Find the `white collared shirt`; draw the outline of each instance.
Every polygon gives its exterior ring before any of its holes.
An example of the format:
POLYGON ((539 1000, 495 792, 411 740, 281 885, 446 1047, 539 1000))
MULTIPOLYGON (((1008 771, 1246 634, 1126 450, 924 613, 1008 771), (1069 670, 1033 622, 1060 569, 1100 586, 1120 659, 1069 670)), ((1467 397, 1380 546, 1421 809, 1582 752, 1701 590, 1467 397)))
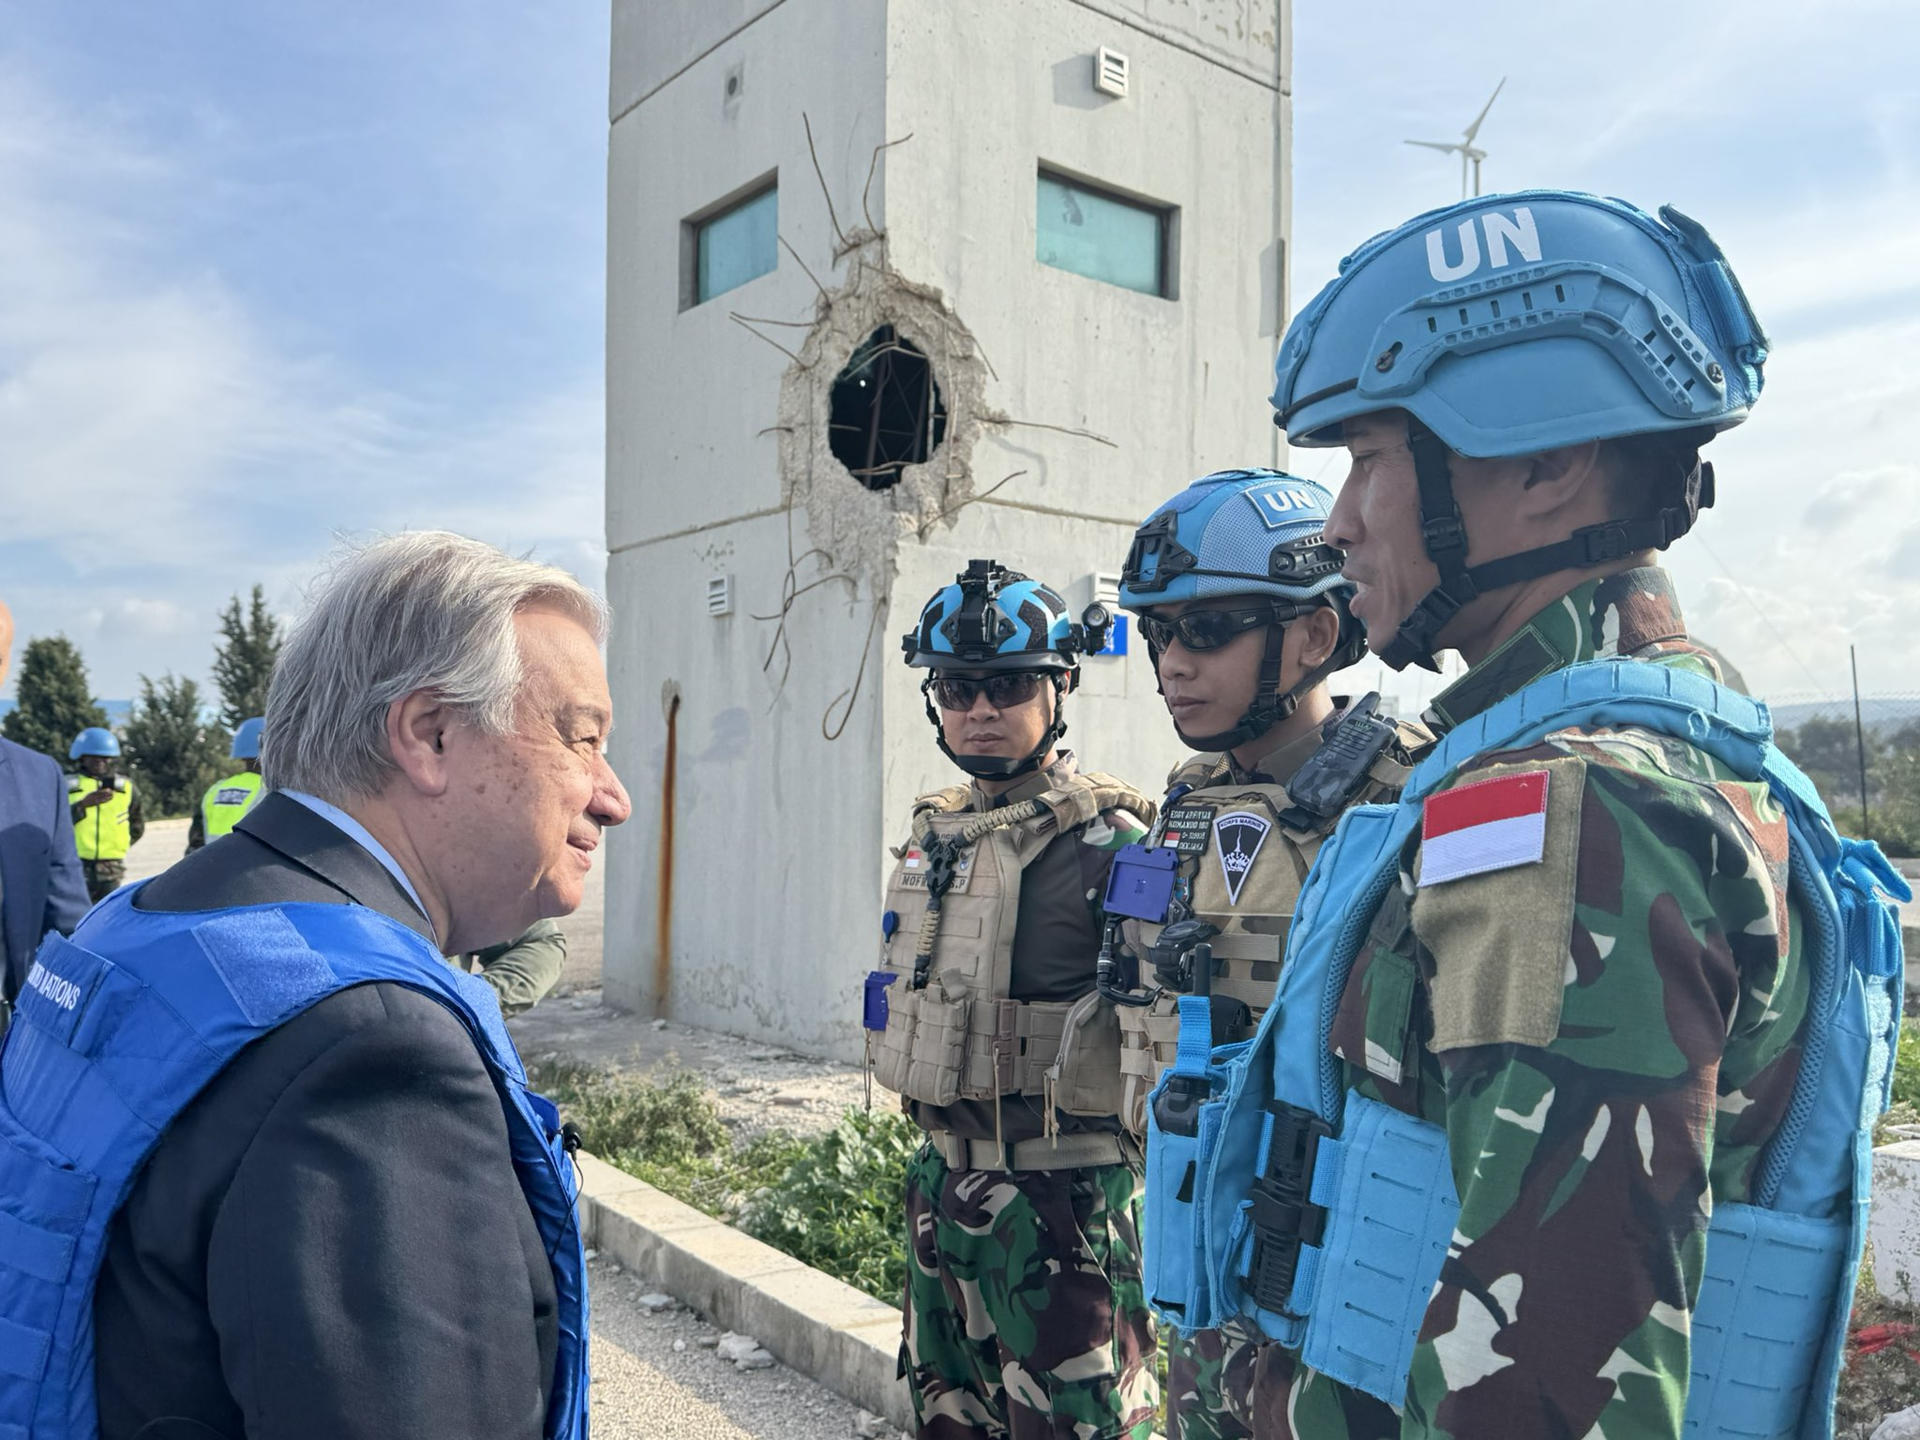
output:
POLYGON ((432 918, 413 883, 387 849, 357 820, 347 812, 325 800, 304 792, 281 789, 279 793, 299 803, 338 828, 375 858, 394 878, 433 928, 432 918))

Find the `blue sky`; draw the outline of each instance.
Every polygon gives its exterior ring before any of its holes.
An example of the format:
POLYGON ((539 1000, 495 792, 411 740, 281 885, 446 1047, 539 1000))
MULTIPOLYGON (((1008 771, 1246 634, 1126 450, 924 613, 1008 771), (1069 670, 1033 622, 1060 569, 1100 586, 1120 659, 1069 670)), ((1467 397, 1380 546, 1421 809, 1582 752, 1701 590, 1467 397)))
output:
MULTIPOLYGON (((256 578, 288 614, 337 535, 439 523, 556 561, 597 582, 602 570, 601 466, 607 18, 603 3, 464 0, 238 6, 201 0, 0 0, 0 550, 0 584, 24 636, 63 630, 84 647, 99 694, 128 695, 141 672, 207 673, 214 612, 256 578)), ((1848 643, 1861 645, 1864 689, 1920 691, 1920 387, 1920 93, 1907 68, 1920 47, 1920 10, 1906 3, 1779 4, 1375 4, 1357 27, 1352 6, 1296 4, 1293 297, 1302 303, 1360 239, 1459 193, 1457 163, 1400 142, 1456 135, 1503 74, 1509 82, 1481 132, 1488 189, 1558 183, 1681 207, 1715 231, 1777 344, 1756 420, 1715 444, 1722 503, 1672 557, 1699 630, 1734 654, 1762 694, 1843 690, 1848 643)), ((1296 467, 1314 475, 1327 455, 1297 451, 1296 467)))

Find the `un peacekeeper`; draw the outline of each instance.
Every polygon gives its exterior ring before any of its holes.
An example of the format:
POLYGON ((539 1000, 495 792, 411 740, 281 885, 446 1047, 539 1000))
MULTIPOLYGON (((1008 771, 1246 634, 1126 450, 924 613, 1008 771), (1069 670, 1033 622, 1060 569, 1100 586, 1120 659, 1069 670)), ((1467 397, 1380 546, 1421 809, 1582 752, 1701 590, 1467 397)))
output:
MULTIPOLYGON (((1680 1437, 1705 1436, 1830 1434, 1831 1390, 1811 1375, 1815 1350, 1844 1329, 1850 1282, 1837 1255, 1786 1309, 1753 1291, 1721 1308, 1794 1328, 1784 1344, 1715 1348, 1724 1329, 1697 1330, 1704 1273, 1774 1276, 1788 1295, 1827 1213, 1845 1213, 1855 1158, 1846 1129, 1872 1113, 1856 1084, 1831 1137, 1788 1119, 1805 1056, 1840 1053, 1809 1015, 1810 913, 1777 792, 1696 746, 1725 702, 1689 712, 1675 734, 1589 702, 1579 718, 1512 749, 1475 739, 1567 690, 1558 672, 1601 658, 1660 693, 1718 678, 1710 655, 1689 639, 1674 586, 1653 555, 1687 532, 1714 492, 1698 448, 1746 417, 1760 390, 1767 342, 1719 248, 1695 221, 1568 191, 1484 197, 1421 217, 1365 244, 1292 324, 1278 358, 1274 408, 1293 445, 1346 447, 1351 467, 1327 525, 1373 649, 1396 669, 1456 649, 1471 667, 1430 706, 1446 771, 1422 807, 1370 917, 1317 910, 1291 937, 1287 975, 1307 977, 1330 944, 1331 1030, 1321 1033, 1284 997, 1275 1037, 1271 1170, 1324 1198, 1314 1168, 1335 1139, 1414 1166, 1417 1148, 1442 1140, 1459 1214, 1432 1229, 1436 1274, 1374 1346, 1314 1349, 1314 1337, 1398 1311, 1379 1297, 1391 1260, 1374 1245, 1374 1272, 1336 1268, 1312 1300, 1304 1339, 1319 1368, 1268 1346, 1291 1390, 1255 1427, 1263 1437, 1680 1437), (1285 1086, 1335 1057, 1347 1129, 1320 1134, 1285 1086), (1837 1143, 1833 1169, 1781 1182, 1796 1145, 1837 1143), (1728 1273, 1714 1257, 1739 1254, 1716 1223, 1723 1209, 1759 1237, 1728 1273), (1771 1220, 1785 1185, 1828 1186, 1809 1208, 1771 1220), (1736 1364, 1764 1382, 1746 1397, 1715 1381, 1736 1364), (1734 1413, 1776 1384, 1778 1413, 1734 1413)), ((1295 1206, 1291 1227, 1255 1225, 1254 1277, 1266 1255, 1334 1268, 1341 1209, 1426 1225, 1417 1184, 1388 1195, 1351 1156, 1337 1204, 1295 1206)), ((1330 896, 1357 896, 1336 845, 1313 878, 1330 896)))
POLYGON ((907 664, 928 670, 921 690, 942 751, 971 781, 919 798, 886 895, 882 966, 868 977, 865 1018, 875 1073, 929 1136, 906 1175, 908 1262, 902 1366, 924 1440, 976 1437, 1147 1437, 1157 1409, 1153 1330, 1140 1287, 1137 1148, 1119 1125, 1118 1026, 1094 986, 1101 922, 1097 906, 1114 849, 1144 833, 1153 802, 1110 775, 1081 771, 1065 749, 1063 703, 1078 681, 1078 656, 1103 648, 1110 618, 1095 606, 1076 624, 1056 591, 990 560, 978 560, 931 599, 903 643, 907 664))
POLYGON ((552 919, 540 919, 514 939, 448 959, 467 974, 476 975, 493 990, 503 1016, 511 1017, 535 1006, 549 994, 563 973, 567 952, 566 935, 552 919))
POLYGON ((243 721, 235 732, 230 745, 230 758, 242 761, 241 771, 215 782, 204 794, 190 821, 187 844, 189 854, 232 830, 239 820, 258 800, 262 792, 260 757, 263 717, 253 717, 243 721))
POLYGON ((138 792, 129 778, 115 775, 113 762, 121 755, 121 746, 112 731, 103 727, 89 727, 78 733, 68 752, 78 771, 68 777, 68 799, 75 832, 76 850, 81 859, 90 902, 96 903, 124 881, 126 854, 144 833, 145 823, 138 792))
MULTIPOLYGON (((1197 754, 1172 770, 1161 815, 1144 851, 1177 858, 1157 888, 1148 878, 1145 905, 1116 893, 1108 915, 1109 936, 1122 931, 1132 993, 1120 1002, 1126 1120, 1144 1136, 1146 1095, 1172 1062, 1178 1034, 1175 1000, 1196 989, 1195 967, 1205 958, 1216 1044, 1249 1038, 1272 997, 1301 883, 1323 840, 1347 805, 1385 798, 1399 788, 1424 732, 1378 719, 1374 694, 1356 702, 1331 695, 1327 678, 1364 654, 1365 635, 1350 613, 1341 555, 1322 534, 1333 498, 1315 483, 1271 469, 1243 469, 1207 474, 1159 508, 1138 531, 1123 572, 1120 604, 1136 613, 1177 736, 1197 754)), ((1260 1406, 1285 1399, 1255 1394, 1258 1345, 1206 1329, 1176 1333, 1168 1342, 1169 1440, 1251 1436, 1260 1406)), ((1129 849, 1114 862, 1123 883, 1137 852, 1129 849)))
POLYGON ((282 653, 266 705, 265 796, 225 838, 95 907, 71 938, 42 944, 0 1056, 0 1435, 123 1440, 213 1436, 289 1440, 585 1437, 588 1406, 585 1271, 568 1146, 552 1106, 531 1093, 488 989, 441 958, 486 946, 576 907, 603 828, 626 819, 630 804, 603 751, 612 713, 602 661, 605 606, 568 574, 442 531, 376 541, 336 566, 282 653))

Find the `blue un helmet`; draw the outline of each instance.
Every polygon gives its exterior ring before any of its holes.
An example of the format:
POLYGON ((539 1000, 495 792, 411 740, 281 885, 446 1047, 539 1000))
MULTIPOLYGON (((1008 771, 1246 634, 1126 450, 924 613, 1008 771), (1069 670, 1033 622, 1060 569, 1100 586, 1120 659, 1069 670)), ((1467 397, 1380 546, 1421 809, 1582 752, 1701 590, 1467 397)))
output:
POLYGON ((264 717, 253 717, 244 720, 234 733, 230 747, 230 758, 256 760, 260 759, 264 717))
POLYGON ((1032 771, 1066 732, 1062 701, 1078 679, 1078 655, 1099 652, 1105 645, 1112 618, 1102 605, 1089 606, 1078 623, 1072 620, 1066 603, 1054 589, 989 559, 974 559, 954 583, 940 589, 923 608, 916 627, 901 638, 906 664, 931 671, 921 688, 928 718, 934 725, 942 751, 966 772, 981 778, 1007 779, 1032 771), (1053 677, 1055 719, 1037 749, 1023 760, 956 755, 948 745, 930 693, 940 669, 987 671, 1046 671, 1053 677))
POLYGON ((1482 592, 1560 569, 1598 565, 1643 548, 1665 549, 1713 500, 1711 466, 1681 466, 1659 511, 1584 528, 1562 543, 1468 568, 1466 536, 1453 501, 1447 451, 1483 458, 1518 456, 1595 440, 1672 433, 1682 454, 1745 419, 1762 388, 1768 342, 1720 248, 1701 225, 1668 206, 1656 218, 1623 201, 1565 191, 1545 190, 1483 197, 1424 214, 1363 244, 1290 326, 1276 362, 1275 419, 1295 445, 1340 444, 1342 421, 1392 408, 1408 413, 1427 551, 1440 572, 1440 583, 1406 619, 1381 657, 1392 665, 1427 664, 1438 632, 1460 607, 1482 592))
POLYGON ((76 761, 85 756, 120 757, 122 748, 112 731, 103 727, 88 727, 79 733, 70 746, 69 758, 76 761))
MULTIPOLYGON (((1300 695, 1335 671, 1355 663, 1365 648, 1364 632, 1347 607, 1353 589, 1340 575, 1345 555, 1323 535, 1333 497, 1317 483, 1271 469, 1239 469, 1205 475, 1162 505, 1136 532, 1123 569, 1119 597, 1122 607, 1134 612, 1217 597, 1252 597, 1265 612, 1266 646, 1255 700, 1234 730, 1211 736, 1180 735, 1183 742, 1198 750, 1224 750, 1256 739, 1294 710, 1300 695), (1279 686, 1285 623, 1322 606, 1333 609, 1341 621, 1341 636, 1329 658, 1284 693, 1279 686)), ((1141 623, 1157 675, 1160 648, 1148 616, 1141 623)), ((1249 628, 1261 619, 1249 614, 1249 628)))

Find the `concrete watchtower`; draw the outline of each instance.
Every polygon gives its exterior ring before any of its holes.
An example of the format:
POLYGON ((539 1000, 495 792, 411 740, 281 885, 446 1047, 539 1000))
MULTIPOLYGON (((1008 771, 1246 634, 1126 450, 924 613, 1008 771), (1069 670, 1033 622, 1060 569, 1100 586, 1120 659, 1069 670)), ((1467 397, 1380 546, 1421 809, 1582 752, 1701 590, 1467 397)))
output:
MULTIPOLYGON (((876 961, 885 857, 914 795, 958 779, 937 751, 898 643, 926 597, 977 556, 992 556, 1061 588, 1077 610, 1114 582, 1136 525, 1167 494, 1208 469, 1276 462, 1281 445, 1263 400, 1283 319, 1291 125, 1288 0, 614 0, 609 199, 607 506, 616 764, 634 792, 634 820, 609 839, 605 985, 609 1001, 822 1054, 858 1056, 860 979, 876 961)), ((1086 761, 1154 792, 1179 752, 1138 644, 1087 662, 1067 741, 1086 761)))

